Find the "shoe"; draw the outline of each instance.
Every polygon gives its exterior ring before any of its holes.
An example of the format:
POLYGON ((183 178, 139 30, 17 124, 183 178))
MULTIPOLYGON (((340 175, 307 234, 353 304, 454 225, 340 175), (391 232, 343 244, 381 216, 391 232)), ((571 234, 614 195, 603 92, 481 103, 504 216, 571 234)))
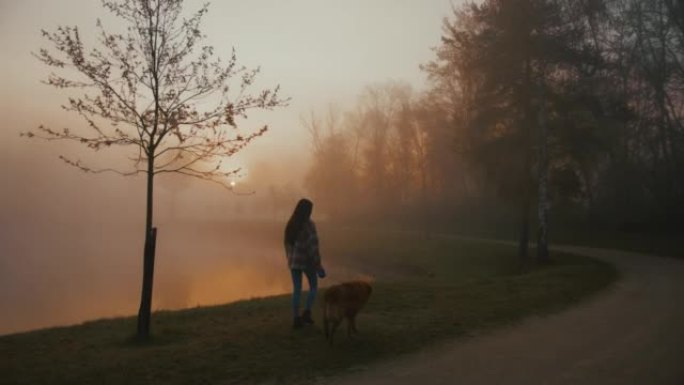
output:
POLYGON ((299 329, 303 327, 304 325, 304 321, 303 323, 302 317, 294 317, 293 328, 294 329, 299 329))
POLYGON ((310 324, 308 325, 314 324, 314 320, 311 317, 311 311, 309 310, 305 310, 302 314, 301 319, 304 324, 310 324))

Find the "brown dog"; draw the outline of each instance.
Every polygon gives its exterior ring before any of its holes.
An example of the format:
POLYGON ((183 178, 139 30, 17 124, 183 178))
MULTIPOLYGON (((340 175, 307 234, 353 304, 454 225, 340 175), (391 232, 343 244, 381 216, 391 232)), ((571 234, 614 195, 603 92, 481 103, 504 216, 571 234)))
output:
POLYGON ((343 319, 347 318, 348 336, 358 332, 356 328, 355 317, 360 310, 367 302, 372 291, 372 287, 369 283, 361 281, 351 281, 332 286, 327 289, 324 295, 324 326, 326 339, 332 346, 335 331, 343 319))

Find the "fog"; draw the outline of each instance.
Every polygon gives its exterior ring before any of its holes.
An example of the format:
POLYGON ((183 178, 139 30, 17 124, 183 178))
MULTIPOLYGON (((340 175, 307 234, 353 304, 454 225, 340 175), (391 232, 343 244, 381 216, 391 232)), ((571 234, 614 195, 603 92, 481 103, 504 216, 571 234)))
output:
MULTIPOLYGON (((176 309, 286 292, 291 286, 281 247, 281 229, 297 199, 308 193, 302 185, 310 163, 310 135, 300 123, 300 115, 334 102, 351 103, 366 82, 384 78, 405 78, 417 83, 424 77, 417 66, 431 56, 430 47, 439 41, 440 20, 450 8, 450 0, 435 0, 430 8, 423 2, 379 2, 369 6, 363 1, 334 4, 305 0, 285 3, 272 1, 213 3, 203 26, 209 43, 225 58, 235 46, 240 64, 263 67, 255 88, 281 85, 284 97, 292 97, 288 107, 250 117, 238 123, 246 133, 268 123, 270 131, 230 160, 228 168, 242 168, 234 195, 215 185, 165 176, 158 178, 155 188, 155 224, 159 229, 154 285, 153 309, 176 309), (404 28, 409 18, 416 29, 404 28)), ((39 83, 51 72, 30 54, 47 45, 39 31, 62 25, 78 25, 86 42, 92 42, 96 16, 115 28, 117 22, 100 7, 99 2, 80 0, 54 2, 34 1, 0 3, 0 47, 3 53, 0 70, 4 86, 0 92, 0 310, 0 334, 73 323, 96 318, 135 314, 140 296, 144 223, 144 178, 109 175, 87 175, 62 163, 57 157, 64 154, 92 165, 125 169, 130 164, 120 149, 93 153, 76 144, 29 141, 18 135, 44 123, 56 129, 85 127, 83 121, 59 108, 71 93, 39 83)), ((202 2, 187 1, 188 10, 198 9, 202 2)))
MULTIPOLYGON (((18 183, 3 188, 3 202, 13 202, 11 209, 4 207, 0 235, 0 307, 3 311, 0 328, 2 334, 50 326, 71 324, 98 318, 136 314, 140 298, 144 220, 142 178, 127 179, 86 176, 57 164, 56 178, 61 184, 50 178, 42 183, 36 180, 30 185, 18 183), (41 183, 51 184, 51 191, 41 183)), ((236 195, 220 188, 181 180, 165 182, 159 178, 155 222, 158 229, 154 287, 153 309, 175 309, 224 303, 242 299, 285 293, 292 287, 282 247, 283 226, 296 200, 296 195, 275 198, 254 190, 254 184, 243 187, 254 193, 247 195, 236 195)), ((332 268, 340 279, 354 274, 328 260, 327 266, 332 268)), ((20 182, 29 177, 21 172, 15 181, 20 182)))
MULTIPOLYGON (((637 41, 658 40, 661 32, 642 29, 641 17, 664 18, 653 10, 611 8, 620 18, 589 17, 607 25, 589 32, 584 21, 586 9, 566 1, 569 12, 553 12, 579 31, 566 41, 553 34, 555 24, 532 26, 507 20, 548 21, 517 13, 528 8, 500 7, 511 18, 479 17, 474 7, 450 0, 412 1, 385 0, 337 2, 264 0, 252 2, 221 2, 209 8, 202 30, 219 57, 228 58, 235 47, 239 65, 261 68, 252 92, 280 86, 284 101, 273 109, 236 118, 237 134, 244 138, 268 124, 268 132, 222 162, 222 172, 240 168, 233 192, 200 180, 164 175, 155 180, 154 224, 159 230, 154 286, 153 309, 175 309, 287 292, 291 284, 281 246, 282 230, 297 200, 305 195, 315 201, 314 221, 375 224, 380 228, 420 230, 425 233, 448 231, 519 239, 523 255, 535 233, 568 234, 572 242, 577 235, 632 237, 633 233, 676 235, 684 226, 684 176, 682 66, 668 66, 668 60, 679 63, 681 47, 669 41, 671 57, 656 57, 620 37, 624 19, 637 41), (591 41, 592 57, 604 57, 606 62, 580 59, 541 49, 521 59, 522 48, 510 43, 527 33, 552 40, 571 51, 591 41), (649 73, 651 62, 672 70, 662 79, 649 73), (533 62, 546 63, 525 76, 515 71, 533 62), (494 40, 486 32, 502 30, 494 40), (626 56, 632 61, 611 63, 626 56)), ((52 2, 31 0, 0 3, 0 72, 3 82, 0 96, 0 334, 136 313, 140 295, 145 206, 145 178, 86 174, 61 162, 60 154, 93 167, 130 170, 132 153, 116 145, 91 152, 79 143, 32 140, 18 136, 44 124, 56 130, 88 131, 88 124, 59 107, 80 91, 40 84, 51 72, 31 54, 50 44, 40 39, 40 28, 52 30, 59 25, 78 25, 86 43, 93 43, 95 18, 111 19, 95 2, 83 0, 52 2)), ((360 273, 335 266, 339 279, 360 273)), ((189 9, 198 9, 200 1, 187 0, 189 9)))
MULTIPOLYGON (((116 175, 89 175, 65 165, 56 156, 73 151, 88 160, 126 166, 126 160, 116 151, 99 153, 92 156, 68 145, 56 146, 52 143, 32 142, 6 133, 2 134, 5 147, 0 212, 0 334, 78 323, 96 318, 136 315, 140 300, 144 222, 145 181, 143 177, 123 177, 116 175)), ((275 157, 264 156, 252 163, 245 161, 239 165, 243 170, 233 193, 214 184, 180 176, 159 175, 155 185, 155 226, 159 228, 155 268, 153 310, 195 307, 284 293, 291 290, 291 282, 282 247, 282 230, 296 201, 306 193, 300 183, 307 163, 305 159, 279 154, 275 157)), ((354 274, 336 267, 338 278, 354 274)), ((5 123, 21 123, 10 118, 5 123)))
MULTIPOLYGON (((34 160, 15 163, 13 182, 5 185, 2 191, 3 208, 0 225, 0 305, 3 315, 0 319, 0 334, 48 326, 69 324, 95 318, 135 314, 139 303, 144 225, 144 179, 85 175, 37 155, 34 160)), ((265 200, 259 192, 240 197, 220 188, 181 180, 158 178, 155 226, 159 228, 155 277, 154 309, 172 309, 219 303, 286 292, 290 284, 281 245, 281 231, 279 224, 260 225, 236 224, 239 220, 284 221, 287 214, 271 204, 262 211, 265 200)), ((254 186, 244 186, 252 193, 254 186)))

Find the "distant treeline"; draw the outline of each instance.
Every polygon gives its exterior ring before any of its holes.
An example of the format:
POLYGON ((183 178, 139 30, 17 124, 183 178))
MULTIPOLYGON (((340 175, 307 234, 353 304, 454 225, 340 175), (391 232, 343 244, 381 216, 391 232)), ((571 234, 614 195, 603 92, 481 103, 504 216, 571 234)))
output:
POLYGON ((548 209, 552 223, 579 226, 590 224, 615 230, 652 231, 675 231, 684 228, 684 5, 676 0, 490 0, 462 5, 444 22, 443 35, 432 62, 422 65, 430 84, 429 91, 418 95, 400 81, 368 86, 354 109, 305 118, 305 123, 313 134, 314 160, 305 184, 321 211, 336 219, 373 218, 387 221, 440 224, 459 221, 472 225, 489 219, 498 224, 508 223, 515 229, 535 228, 540 211, 548 209))

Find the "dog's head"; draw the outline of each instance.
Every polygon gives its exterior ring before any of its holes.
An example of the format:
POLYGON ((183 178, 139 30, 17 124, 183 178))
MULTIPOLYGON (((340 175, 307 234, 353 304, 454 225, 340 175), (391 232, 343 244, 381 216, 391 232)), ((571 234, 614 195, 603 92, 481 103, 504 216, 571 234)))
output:
POLYGON ((359 288, 359 291, 364 292, 366 293, 366 297, 369 297, 372 292, 372 287, 371 282, 365 281, 355 281, 359 288))

